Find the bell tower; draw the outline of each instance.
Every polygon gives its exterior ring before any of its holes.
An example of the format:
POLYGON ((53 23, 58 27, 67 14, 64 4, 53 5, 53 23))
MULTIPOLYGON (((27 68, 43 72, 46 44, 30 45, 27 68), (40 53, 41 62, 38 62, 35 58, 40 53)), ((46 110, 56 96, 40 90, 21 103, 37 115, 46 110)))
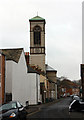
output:
POLYGON ((41 70, 45 72, 45 19, 38 16, 34 17, 33 18, 29 20, 30 24, 30 64, 33 65, 38 66, 42 69, 41 70))

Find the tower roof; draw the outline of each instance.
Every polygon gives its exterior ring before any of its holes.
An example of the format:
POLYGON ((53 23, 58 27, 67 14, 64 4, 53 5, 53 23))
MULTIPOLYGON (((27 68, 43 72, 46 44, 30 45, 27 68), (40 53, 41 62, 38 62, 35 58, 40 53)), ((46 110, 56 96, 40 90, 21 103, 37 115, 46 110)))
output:
POLYGON ((28 20, 31 21, 40 20, 45 21, 45 19, 39 16, 36 16, 28 20))

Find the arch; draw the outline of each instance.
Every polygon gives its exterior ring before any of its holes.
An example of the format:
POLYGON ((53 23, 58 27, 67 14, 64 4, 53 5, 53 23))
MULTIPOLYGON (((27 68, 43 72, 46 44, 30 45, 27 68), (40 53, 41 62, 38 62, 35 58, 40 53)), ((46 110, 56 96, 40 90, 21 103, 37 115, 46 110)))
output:
POLYGON ((37 45, 41 45, 41 27, 39 26, 35 26, 33 30, 34 36, 34 44, 37 45))

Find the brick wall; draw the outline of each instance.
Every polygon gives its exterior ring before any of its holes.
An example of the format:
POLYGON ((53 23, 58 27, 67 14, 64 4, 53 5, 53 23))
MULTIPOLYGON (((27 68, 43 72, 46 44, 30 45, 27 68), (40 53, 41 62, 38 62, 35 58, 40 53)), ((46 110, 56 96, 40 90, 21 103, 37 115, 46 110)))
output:
POLYGON ((3 104, 4 103, 5 95, 5 56, 1 54, 0 55, 0 104, 3 104))

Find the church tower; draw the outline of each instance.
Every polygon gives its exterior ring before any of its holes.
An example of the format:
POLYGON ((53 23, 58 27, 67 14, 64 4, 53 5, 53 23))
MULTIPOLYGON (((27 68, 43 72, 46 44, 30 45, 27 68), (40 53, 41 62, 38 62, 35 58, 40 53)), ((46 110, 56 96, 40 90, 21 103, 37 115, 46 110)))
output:
POLYGON ((29 20, 30 24, 30 65, 33 65, 38 66, 42 69, 41 70, 45 72, 45 19, 38 16, 34 17, 33 18, 29 20))

